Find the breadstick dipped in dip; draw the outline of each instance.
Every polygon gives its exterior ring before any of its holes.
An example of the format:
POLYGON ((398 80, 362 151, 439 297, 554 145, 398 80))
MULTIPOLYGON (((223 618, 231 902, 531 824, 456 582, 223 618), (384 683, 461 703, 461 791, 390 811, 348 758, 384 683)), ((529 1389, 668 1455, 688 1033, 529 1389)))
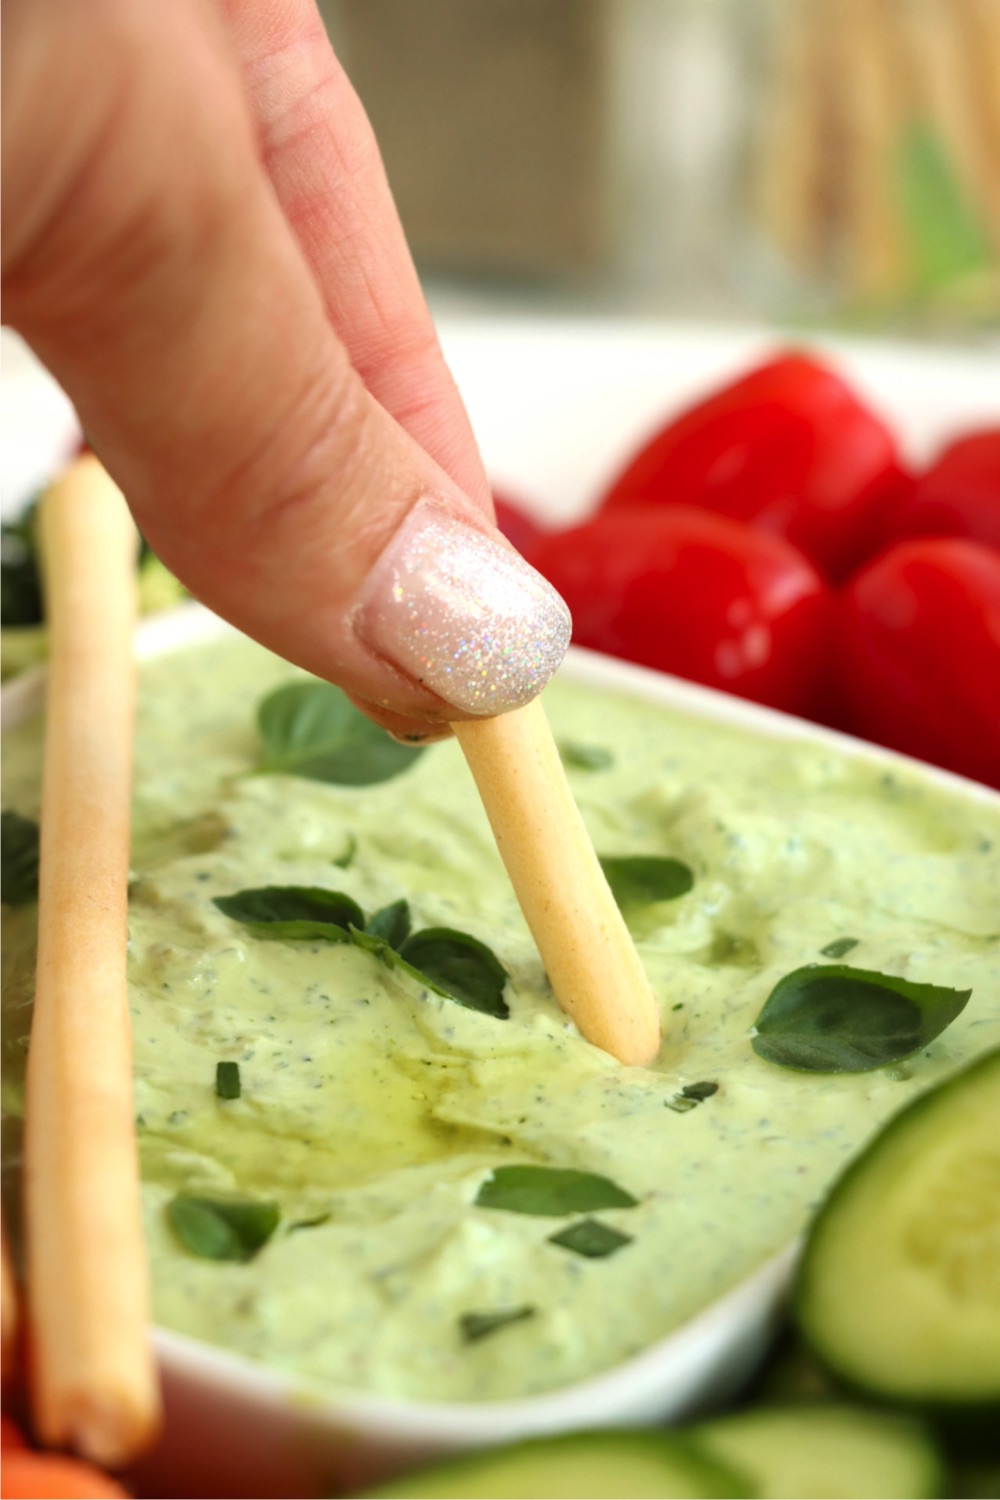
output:
POLYGON ((537 700, 498 719, 472 720, 456 724, 455 731, 472 772, 518 900, 541 955, 556 998, 587 1039, 628 1065, 649 1064, 660 1049, 659 1008, 634 944, 604 874, 569 787, 543 706, 537 700))

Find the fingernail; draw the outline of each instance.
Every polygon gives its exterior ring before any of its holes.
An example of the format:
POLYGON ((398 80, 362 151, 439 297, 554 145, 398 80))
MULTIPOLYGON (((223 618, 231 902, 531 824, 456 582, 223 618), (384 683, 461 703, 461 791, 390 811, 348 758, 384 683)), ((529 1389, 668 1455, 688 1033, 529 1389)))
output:
POLYGON ((516 708, 533 698, 551 677, 565 654, 571 631, 570 613, 558 593, 514 551, 425 501, 412 509, 368 577, 357 622, 358 633, 366 643, 457 709, 486 717, 516 708))

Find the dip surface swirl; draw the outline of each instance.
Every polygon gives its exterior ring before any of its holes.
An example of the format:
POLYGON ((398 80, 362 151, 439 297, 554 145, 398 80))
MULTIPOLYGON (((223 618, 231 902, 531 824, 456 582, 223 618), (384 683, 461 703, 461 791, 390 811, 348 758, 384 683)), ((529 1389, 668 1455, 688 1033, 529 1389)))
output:
MULTIPOLYGON (((797 1234, 835 1173, 880 1124, 915 1095, 1000 1040, 1000 804, 974 803, 914 772, 853 760, 832 749, 764 737, 557 677, 544 696, 557 739, 607 752, 610 764, 568 773, 599 853, 672 855, 695 872, 691 892, 630 914, 630 924, 662 1008, 665 1042, 655 1067, 625 1069, 583 1040, 554 1003, 457 744, 434 745, 404 774, 374 787, 339 787, 285 775, 257 775, 256 704, 294 670, 246 640, 229 636, 146 663, 140 674, 129 953, 137 1116, 157 1322, 337 1389, 423 1399, 482 1401, 530 1395, 598 1373, 657 1340, 744 1278, 797 1234), (846 962, 910 979, 973 990, 965 1011, 934 1043, 893 1069, 832 1075, 786 1071, 751 1051, 751 1027, 776 981, 843 937, 858 939, 846 962), (349 943, 263 941, 216 909, 212 897, 265 885, 320 886, 350 894, 367 914, 405 897, 417 927, 455 927, 489 945, 508 971, 509 1019, 499 1021, 426 990, 349 943), (508 1212, 473 1201, 498 1166, 532 1164, 602 1173, 639 1201, 593 1215, 631 1240, 614 1254, 591 1260, 550 1241, 573 1220, 508 1212), (279 1230, 247 1264, 195 1259, 175 1238, 165 1208, 176 1192, 274 1199, 282 1210, 279 1230), (470 1342, 462 1318, 527 1307, 532 1311, 470 1342), (216 1063, 239 1063, 241 1097, 216 1097, 216 1063), (681 1089, 705 1082, 717 1091, 679 1105, 681 1089)), ((4 909, 4 1094, 7 1113, 18 1114, 32 982, 35 907, 4 909)), ((4 807, 37 816, 42 726, 36 720, 4 734, 4 807)))

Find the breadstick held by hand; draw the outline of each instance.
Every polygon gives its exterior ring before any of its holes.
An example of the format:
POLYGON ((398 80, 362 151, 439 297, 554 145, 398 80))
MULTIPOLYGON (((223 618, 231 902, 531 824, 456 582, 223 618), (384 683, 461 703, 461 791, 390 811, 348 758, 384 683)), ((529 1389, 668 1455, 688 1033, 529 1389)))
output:
POLYGON ((544 963, 557 1000, 588 1040, 628 1065, 649 1064, 660 1048, 659 1009, 633 942, 607 882, 575 802, 541 702, 537 699, 500 717, 456 722, 453 726, 475 780, 511 881, 544 963))
POLYGON ((115 1467, 129 1461, 150 1442, 159 1424, 159 1401, 149 1334, 147 1272, 141 1226, 125 964, 134 680, 132 637, 135 612, 136 533, 123 497, 95 458, 86 455, 45 494, 40 509, 50 652, 42 799, 36 992, 27 1073, 25 1154, 27 1305, 32 1344, 32 1404, 37 1431, 45 1444, 72 1447, 96 1462, 115 1467))

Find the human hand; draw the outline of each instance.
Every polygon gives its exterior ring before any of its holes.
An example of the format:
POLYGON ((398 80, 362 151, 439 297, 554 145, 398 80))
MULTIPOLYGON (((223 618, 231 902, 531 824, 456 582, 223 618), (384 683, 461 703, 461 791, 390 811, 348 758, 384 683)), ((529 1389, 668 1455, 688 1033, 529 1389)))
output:
POLYGON ((400 735, 425 735, 445 720, 505 711, 533 697, 558 665, 569 637, 569 616, 557 594, 504 543, 493 527, 489 489, 464 408, 443 359, 364 113, 330 48, 313 0, 88 0, 5 0, 3 66, 4 316, 25 338, 75 402, 88 439, 122 488, 152 548, 197 597, 274 651, 345 688, 372 716, 400 735))

